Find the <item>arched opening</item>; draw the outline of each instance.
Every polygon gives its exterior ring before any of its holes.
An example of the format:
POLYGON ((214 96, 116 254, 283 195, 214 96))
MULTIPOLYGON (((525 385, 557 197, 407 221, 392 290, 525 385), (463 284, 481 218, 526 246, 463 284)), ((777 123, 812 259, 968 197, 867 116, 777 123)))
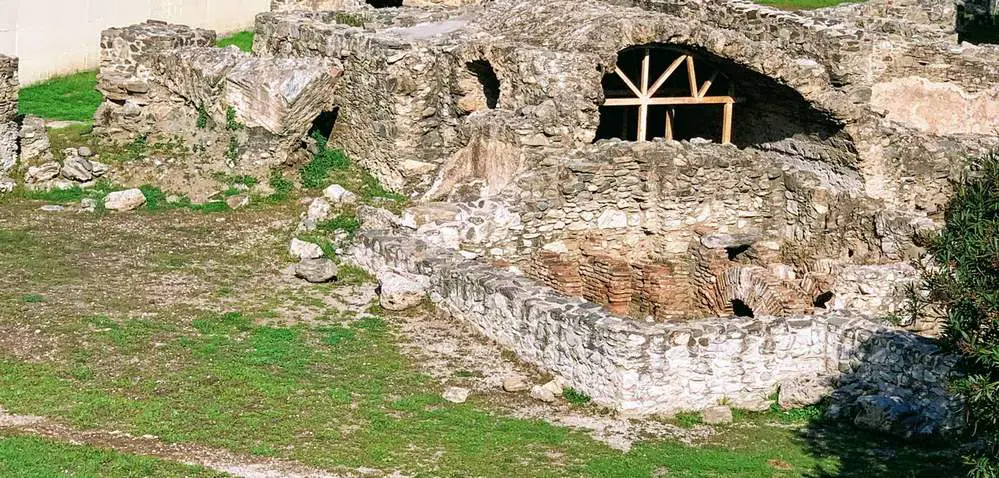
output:
POLYGON ((487 109, 495 109, 498 105, 501 92, 501 83, 495 71, 490 63, 486 60, 477 60, 466 63, 466 68, 479 82, 487 109))
POLYGON ((663 44, 648 44, 621 50, 615 69, 604 74, 602 85, 606 101, 600 108, 600 119, 595 140, 618 138, 627 141, 652 140, 658 138, 685 140, 702 138, 721 143, 730 142, 738 146, 777 150, 800 155, 802 148, 784 143, 790 139, 809 141, 819 147, 809 150, 829 152, 813 154, 831 161, 841 161, 856 154, 852 139, 843 129, 843 124, 828 113, 817 109, 797 91, 769 77, 702 49, 663 44))
POLYGON ((819 308, 826 309, 829 303, 834 297, 834 292, 828 291, 819 295, 814 299, 813 304, 814 307, 819 308))
POLYGON ((330 139, 336 123, 339 113, 339 107, 334 107, 332 110, 322 113, 314 120, 309 132, 310 137, 320 136, 326 140, 330 139))
POLYGON ((403 6, 403 0, 366 0, 367 4, 372 6, 375 8, 384 8, 399 7, 403 6))
POLYGON ((751 318, 755 317, 754 310, 750 307, 743 301, 739 299, 732 299, 731 304, 732 310, 734 315, 738 317, 746 317, 751 318))
POLYGON ((743 245, 731 246, 725 248, 727 256, 730 261, 738 261, 752 248, 752 244, 747 244, 743 245))
POLYGON ((727 144, 731 142, 734 105, 737 100, 734 96, 734 86, 725 75, 708 65, 699 63, 694 55, 673 48, 646 46, 628 49, 620 53, 614 72, 604 76, 603 87, 606 100, 601 109, 601 121, 597 139, 617 138, 633 141, 644 141, 656 138, 679 139, 707 138, 727 144))

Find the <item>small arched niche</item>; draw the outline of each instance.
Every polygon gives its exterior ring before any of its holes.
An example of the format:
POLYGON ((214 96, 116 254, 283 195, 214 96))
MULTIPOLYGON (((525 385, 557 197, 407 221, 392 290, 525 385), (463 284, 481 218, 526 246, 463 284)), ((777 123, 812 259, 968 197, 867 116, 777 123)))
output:
POLYGON ((367 4, 375 8, 386 8, 399 7, 403 6, 403 0, 366 0, 367 4))
POLYGON ((614 69, 605 74, 602 83, 605 102, 600 108, 600 120, 595 140, 618 138, 627 141, 647 141, 659 138, 682 140, 702 138, 721 143, 731 143, 741 147, 775 144, 789 138, 805 138, 851 152, 852 143, 843 131, 843 124, 816 108, 796 90, 732 61, 699 49, 663 44, 648 44, 628 48, 620 52, 614 69), (847 141, 831 141, 835 136, 847 141))

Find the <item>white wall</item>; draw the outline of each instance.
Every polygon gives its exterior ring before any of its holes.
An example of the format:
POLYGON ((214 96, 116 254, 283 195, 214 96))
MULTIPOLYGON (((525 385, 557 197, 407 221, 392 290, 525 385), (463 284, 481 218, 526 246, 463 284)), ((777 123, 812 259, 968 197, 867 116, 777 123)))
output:
POLYGON ((99 40, 101 31, 112 26, 123 26, 154 19, 228 32, 241 30, 252 26, 255 14, 269 10, 270 0, 0 0, 0 53, 20 57, 20 80, 22 84, 32 83, 54 75, 95 68, 99 65, 99 40))

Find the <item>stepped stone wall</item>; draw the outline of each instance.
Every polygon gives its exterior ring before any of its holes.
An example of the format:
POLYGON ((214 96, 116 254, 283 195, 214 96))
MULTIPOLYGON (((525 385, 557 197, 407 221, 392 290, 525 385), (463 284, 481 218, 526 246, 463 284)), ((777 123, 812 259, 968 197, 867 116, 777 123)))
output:
POLYGON ((932 343, 908 333, 896 331, 851 313, 831 313, 821 316, 790 315, 785 317, 713 318, 681 323, 651 323, 618 318, 595 304, 565 296, 520 275, 434 247, 404 235, 369 230, 361 234, 348 259, 369 270, 421 275, 430 283, 429 294, 438 307, 531 362, 565 378, 569 385, 591 396, 595 402, 626 413, 645 414, 698 410, 723 402, 747 409, 766 409, 770 398, 779 388, 787 401, 803 405, 831 392, 836 399, 835 413, 875 427, 904 434, 927 434, 949 431, 960 425, 960 405, 948 396, 944 386, 957 358, 944 354, 932 343), (871 422, 864 417, 873 411, 869 403, 896 399, 895 417, 871 422))

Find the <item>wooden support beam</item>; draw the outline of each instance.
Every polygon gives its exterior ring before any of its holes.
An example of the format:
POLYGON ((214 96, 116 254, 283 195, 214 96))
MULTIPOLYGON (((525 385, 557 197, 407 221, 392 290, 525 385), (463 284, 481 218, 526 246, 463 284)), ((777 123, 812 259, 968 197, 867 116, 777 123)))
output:
POLYGON ((687 55, 687 66, 689 83, 690 87, 691 97, 698 97, 698 86, 694 61, 693 57, 687 55))
POLYGON ((644 56, 642 61, 641 70, 641 96, 648 96, 649 85, 650 67, 650 50, 646 49, 644 52, 644 56))
POLYGON ((648 118, 649 106, 647 102, 643 102, 639 107, 638 129, 637 134, 637 141, 642 142, 647 141, 648 125, 648 118))
POLYGON ((728 96, 706 96, 701 98, 693 97, 661 97, 644 99, 640 98, 610 98, 605 101, 604 106, 638 106, 645 104, 652 106, 673 105, 714 105, 733 104, 739 102, 739 99, 728 96))
MULTIPOLYGON (((698 92, 696 96, 699 98, 703 98, 712 85, 716 79, 718 74, 716 70, 702 86, 698 92)), ((731 94, 728 96, 732 96, 731 94)))
POLYGON ((734 108, 733 103, 724 103, 723 115, 722 138, 722 144, 731 144, 732 133, 733 113, 734 108))
POLYGON ((629 89, 638 97, 642 97, 643 95, 642 93, 619 67, 616 67, 615 70, 616 74, 620 77, 629 89))
POLYGON ((675 117, 675 108, 668 108, 666 113, 665 122, 665 139, 672 141, 674 138, 673 129, 673 125, 675 117))
POLYGON ((649 89, 648 96, 653 96, 671 76, 686 60, 687 56, 681 54, 657 80, 649 89))

